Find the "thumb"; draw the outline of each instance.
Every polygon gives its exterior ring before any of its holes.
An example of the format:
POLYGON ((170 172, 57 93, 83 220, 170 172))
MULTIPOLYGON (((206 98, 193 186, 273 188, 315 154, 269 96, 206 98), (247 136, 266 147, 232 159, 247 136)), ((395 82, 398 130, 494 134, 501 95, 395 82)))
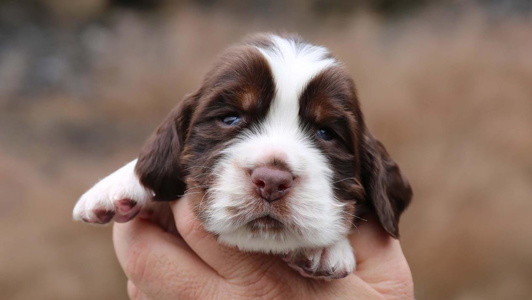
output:
POLYGON ((388 235, 377 220, 375 216, 368 216, 367 220, 359 224, 354 232, 350 236, 350 241, 355 252, 357 262, 356 275, 383 294, 398 295, 404 295, 398 299, 413 299, 413 285, 411 272, 401 247, 399 240, 388 235))

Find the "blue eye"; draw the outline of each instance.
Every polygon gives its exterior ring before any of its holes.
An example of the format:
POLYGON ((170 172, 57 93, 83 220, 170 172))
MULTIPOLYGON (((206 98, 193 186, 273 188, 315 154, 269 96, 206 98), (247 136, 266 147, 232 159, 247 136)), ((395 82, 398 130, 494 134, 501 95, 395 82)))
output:
POLYGON ((238 116, 234 115, 232 115, 224 117, 221 119, 224 124, 230 126, 235 126, 239 124, 241 120, 242 119, 238 116))
POLYGON ((326 141, 329 141, 333 139, 334 137, 334 135, 331 130, 324 128, 320 128, 322 129, 318 129, 317 132, 318 137, 326 141))

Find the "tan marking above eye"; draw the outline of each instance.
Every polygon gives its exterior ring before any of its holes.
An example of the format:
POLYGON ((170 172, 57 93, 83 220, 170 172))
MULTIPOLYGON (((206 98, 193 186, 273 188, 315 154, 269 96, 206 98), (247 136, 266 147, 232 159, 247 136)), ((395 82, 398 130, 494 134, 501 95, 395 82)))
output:
POLYGON ((321 100, 317 101, 316 101, 312 104, 312 108, 311 112, 314 123, 315 122, 318 124, 322 124, 333 121, 340 115, 336 110, 338 109, 326 102, 324 102, 328 100, 321 100))
POLYGON ((246 111, 250 110, 256 98, 255 93, 249 89, 245 91, 244 91, 241 97, 241 101, 243 110, 246 111))
POLYGON ((316 121, 318 121, 318 122, 322 120, 324 111, 322 110, 324 110, 322 106, 323 105, 314 105, 313 110, 316 121))

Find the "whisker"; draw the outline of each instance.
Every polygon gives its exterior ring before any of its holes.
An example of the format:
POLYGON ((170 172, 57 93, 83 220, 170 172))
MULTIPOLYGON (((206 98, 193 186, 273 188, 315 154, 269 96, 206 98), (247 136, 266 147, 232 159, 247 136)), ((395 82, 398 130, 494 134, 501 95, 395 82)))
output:
POLYGON ((203 192, 192 192, 190 193, 185 193, 188 195, 203 194, 203 192))
POLYGON ((360 231, 357 225, 356 227, 356 224, 353 224, 354 227, 357 231, 359 235, 360 233, 360 231))
POLYGON ((212 166, 191 166, 187 168, 185 168, 185 170, 189 170, 195 168, 209 169, 211 170, 215 168, 212 166))
POLYGON ((198 212, 201 213, 203 212, 203 202, 205 198, 209 193, 213 193, 215 191, 211 190, 207 190, 204 194, 202 198, 196 207, 198 208, 198 212))
POLYGON ((191 177, 195 179, 201 176, 209 175, 212 173, 208 172, 203 172, 205 173, 201 173, 195 176, 193 176, 191 177))
POLYGON ((361 182, 356 178, 354 177, 348 177, 350 178, 346 178, 338 180, 333 182, 333 184, 348 180, 354 180, 357 185, 362 186, 361 182))
POLYGON ((360 217, 353 214, 352 217, 353 217, 362 221, 366 222, 369 220, 360 217))
POLYGON ((367 222, 367 219, 365 219, 356 215, 357 214, 352 213, 348 213, 346 212, 345 214, 350 217, 358 219, 362 221, 367 222))
POLYGON ((188 193, 188 192, 196 189, 207 188, 210 186, 206 185, 198 185, 196 186, 195 186, 185 190, 184 193, 184 194, 188 193))
POLYGON ((336 183, 348 180, 353 180, 357 181, 358 180, 354 177, 348 177, 350 178, 346 178, 335 181, 332 183, 336 183))

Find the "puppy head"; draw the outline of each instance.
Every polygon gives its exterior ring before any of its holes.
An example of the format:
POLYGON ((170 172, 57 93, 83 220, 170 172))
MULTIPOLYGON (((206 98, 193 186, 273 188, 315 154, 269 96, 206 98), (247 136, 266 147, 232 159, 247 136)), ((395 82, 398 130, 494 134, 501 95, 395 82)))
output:
POLYGON ((254 37, 243 43, 226 51, 205 79, 201 88, 178 105, 144 146, 137 164, 136 171, 142 183, 154 192, 156 200, 174 200, 187 193, 194 199, 195 211, 207 230, 217 235, 221 241, 246 250, 277 252, 284 252, 303 247, 318 247, 327 246, 339 240, 349 232, 355 219, 369 209, 374 210, 384 229, 391 235, 397 238, 399 217, 410 201, 412 194, 409 184, 380 142, 374 139, 365 126, 352 80, 339 63, 325 48, 308 44, 297 38, 264 35, 254 37))

